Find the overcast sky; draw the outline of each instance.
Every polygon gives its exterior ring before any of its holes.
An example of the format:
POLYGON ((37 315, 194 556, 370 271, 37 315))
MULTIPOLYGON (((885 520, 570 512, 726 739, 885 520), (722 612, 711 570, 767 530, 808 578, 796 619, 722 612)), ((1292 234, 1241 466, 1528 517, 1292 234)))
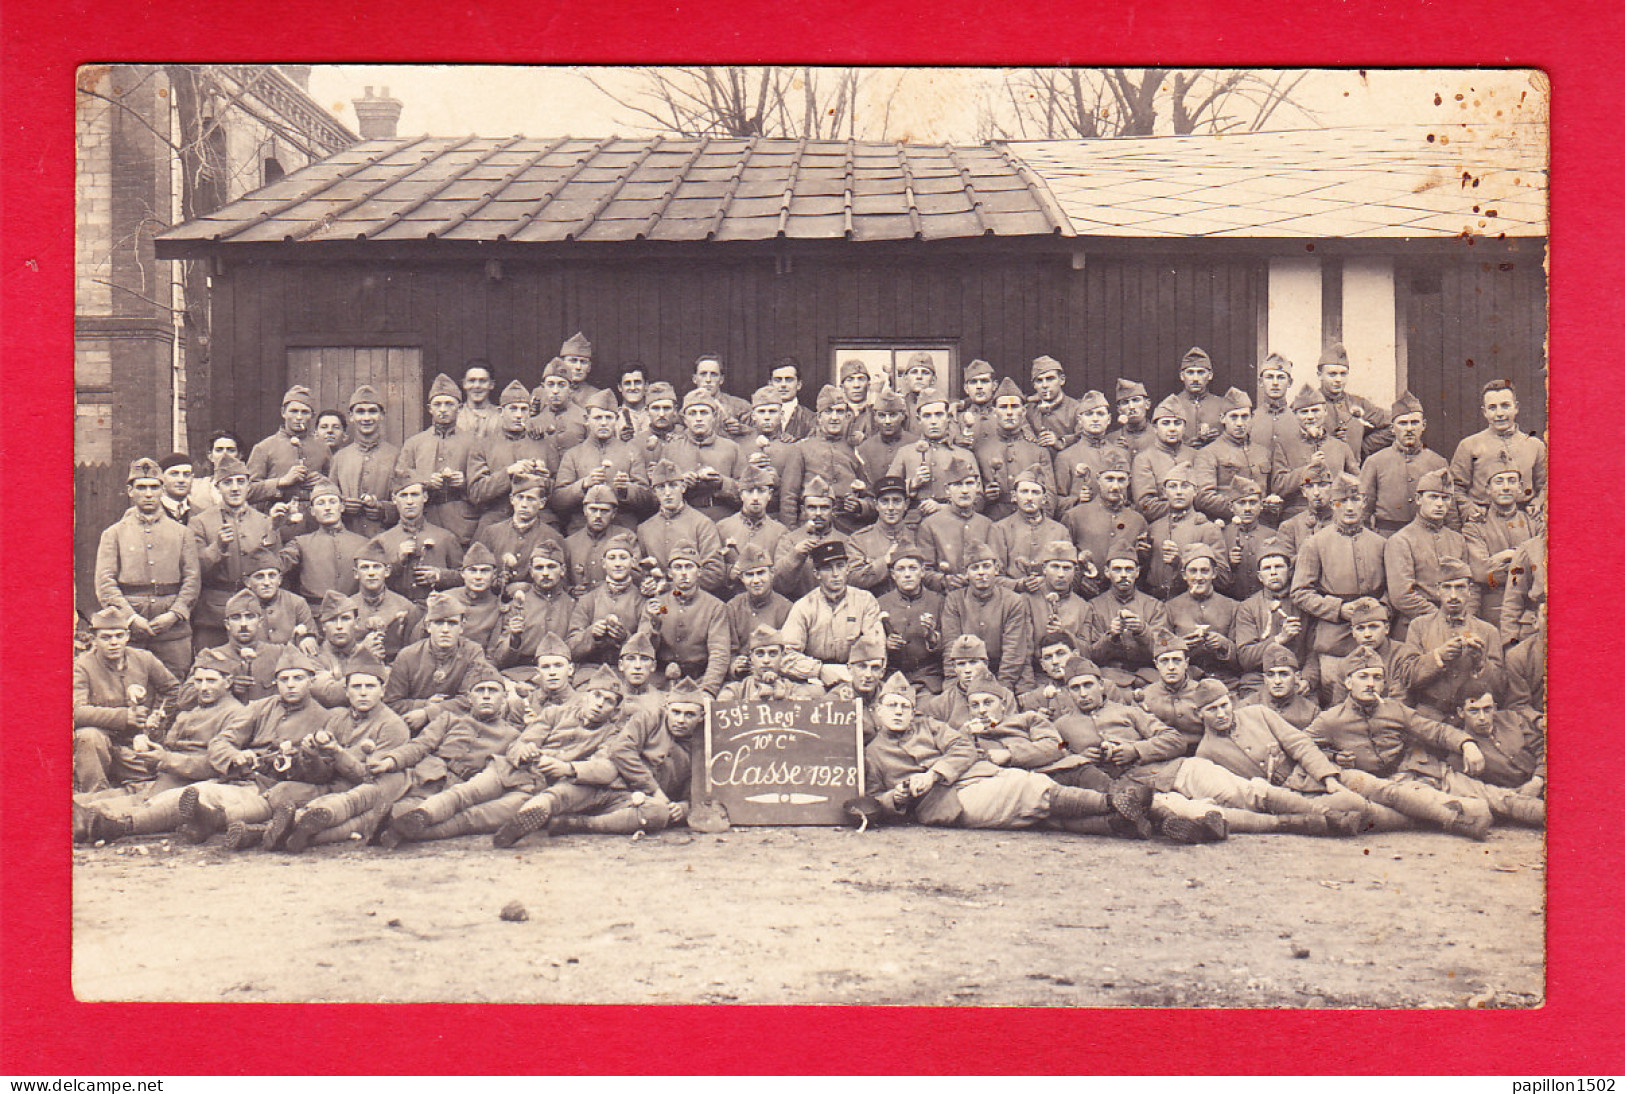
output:
MULTIPOLYGON (((635 82, 625 70, 566 67, 336 65, 313 68, 311 94, 348 125, 355 127, 353 102, 369 85, 403 101, 400 136, 523 135, 531 137, 633 135, 648 132, 647 122, 592 87, 583 74, 591 72, 606 86, 632 88, 635 82)), ((1539 74, 1526 71, 1462 70, 1318 70, 1301 84, 1295 97, 1316 113, 1314 119, 1284 108, 1272 118, 1271 128, 1451 121, 1483 123, 1544 120, 1546 107, 1539 74)), ((995 69, 872 69, 864 76, 869 95, 881 95, 897 86, 888 137, 924 142, 975 142, 978 107, 999 84, 1001 72, 995 69)))

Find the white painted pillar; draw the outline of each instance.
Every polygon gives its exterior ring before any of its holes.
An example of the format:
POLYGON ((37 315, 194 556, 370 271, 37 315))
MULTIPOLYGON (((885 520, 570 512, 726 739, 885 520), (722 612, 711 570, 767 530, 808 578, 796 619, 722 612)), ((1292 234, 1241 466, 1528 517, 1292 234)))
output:
POLYGON ((1397 399, 1399 382, 1396 337, 1396 298, 1392 258, 1350 258, 1345 260, 1343 270, 1343 343, 1348 353, 1350 365, 1349 391, 1364 396, 1385 407, 1397 399))
POLYGON ((1313 257, 1270 258, 1268 270, 1267 343, 1264 354, 1278 353, 1293 363, 1294 391, 1299 384, 1312 380, 1322 346, 1322 288, 1320 259, 1313 257))

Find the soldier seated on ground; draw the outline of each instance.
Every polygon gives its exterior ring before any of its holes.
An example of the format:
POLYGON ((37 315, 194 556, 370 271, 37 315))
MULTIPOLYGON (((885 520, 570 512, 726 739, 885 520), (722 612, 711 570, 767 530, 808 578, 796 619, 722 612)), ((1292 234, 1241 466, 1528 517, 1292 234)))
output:
POLYGON ((1353 835, 1378 824, 1377 817, 1368 817, 1368 802, 1342 785, 1338 767, 1319 750, 1306 734, 1265 706, 1236 709, 1226 688, 1210 678, 1196 685, 1194 698, 1204 731, 1194 755, 1180 759, 1171 769, 1170 788, 1190 800, 1211 802, 1220 807, 1229 832, 1281 832, 1328 836, 1353 835))
POLYGON ((532 721, 506 755, 510 764, 533 773, 530 794, 493 835, 493 847, 509 848, 534 832, 548 833, 550 824, 558 820, 558 830, 630 832, 663 830, 673 819, 670 803, 651 778, 638 777, 636 773, 649 774, 635 745, 615 716, 619 701, 619 685, 613 674, 603 670, 585 684, 580 701, 532 721), (624 776, 629 771, 650 790, 630 787, 624 776), (591 825, 564 819, 578 816, 595 818, 591 825))
POLYGON ((403 827, 393 820, 417 810, 427 799, 445 793, 475 778, 516 741, 522 726, 507 714, 506 678, 488 667, 470 675, 465 682, 467 712, 447 711, 428 724, 420 734, 403 744, 375 751, 367 761, 368 771, 377 779, 402 771, 409 777, 401 798, 392 805, 392 822, 380 831, 377 843, 390 850, 411 838, 437 839, 479 830, 494 830, 503 817, 481 819, 465 811, 459 814, 460 820, 445 830, 431 824, 403 827))
POLYGON ((264 796, 274 812, 263 827, 236 821, 228 828, 226 846, 242 850, 260 843, 266 849, 302 853, 307 846, 348 841, 367 842, 373 837, 391 805, 406 791, 408 776, 398 772, 375 773, 366 763, 374 751, 395 749, 406 744, 410 735, 404 721, 382 702, 389 669, 367 655, 351 662, 345 669, 346 705, 331 712, 323 729, 299 742, 303 757, 296 777, 272 786, 264 796))
POLYGON ((109 841, 132 835, 151 835, 174 831, 181 823, 179 804, 182 789, 191 783, 213 778, 216 773, 208 760, 206 746, 229 717, 243 707, 230 693, 230 675, 235 665, 215 650, 205 650, 195 659, 188 681, 195 701, 194 708, 180 713, 161 739, 152 738, 151 748, 138 748, 140 733, 131 742, 139 758, 154 765, 155 776, 150 783, 129 784, 125 787, 73 795, 74 841, 78 842, 109 841))
POLYGON ((820 698, 825 690, 815 682, 792 679, 782 673, 785 651, 782 632, 760 625, 751 634, 747 643, 748 674, 742 680, 723 686, 717 701, 725 703, 758 700, 784 701, 820 698))
POLYGON ((436 593, 429 598, 424 624, 429 636, 402 650, 394 661, 385 692, 385 703, 402 716, 411 732, 418 732, 462 692, 465 675, 489 664, 481 647, 463 635, 463 622, 467 609, 463 601, 446 593, 436 593))
POLYGON ((874 819, 911 819, 927 825, 978 828, 1025 828, 1043 823, 1068 830, 1110 834, 1109 816, 1117 815, 1107 792, 1065 786, 1036 771, 1002 767, 978 756, 976 745, 962 730, 916 712, 914 690, 899 672, 887 679, 871 712, 877 730, 865 749, 866 785, 875 788, 874 795, 848 804, 849 810, 874 819))
POLYGON ((255 824, 269 820, 273 811, 263 794, 276 784, 298 776, 299 742, 325 728, 329 712, 309 695, 318 665, 294 646, 283 647, 275 665, 274 694, 248 703, 228 718, 207 746, 207 754, 217 778, 183 787, 179 801, 180 833, 190 842, 201 845, 236 822, 255 824))
POLYGON ((1348 699, 1318 716, 1307 731, 1310 738, 1344 771, 1338 780, 1365 799, 1447 832, 1483 840, 1494 819, 1484 799, 1459 787, 1448 789, 1450 782, 1442 765, 1429 751, 1442 755, 1459 754, 1462 770, 1475 777, 1484 770, 1485 756, 1466 732, 1423 716, 1382 693, 1386 670, 1379 655, 1371 650, 1348 656, 1343 666, 1348 699))
POLYGON ((130 631, 122 614, 115 608, 102 608, 91 617, 92 648, 75 659, 73 669, 73 749, 75 789, 81 792, 102 791, 151 774, 154 758, 146 747, 148 736, 159 728, 159 705, 173 701, 179 683, 166 667, 148 650, 128 647, 130 631))

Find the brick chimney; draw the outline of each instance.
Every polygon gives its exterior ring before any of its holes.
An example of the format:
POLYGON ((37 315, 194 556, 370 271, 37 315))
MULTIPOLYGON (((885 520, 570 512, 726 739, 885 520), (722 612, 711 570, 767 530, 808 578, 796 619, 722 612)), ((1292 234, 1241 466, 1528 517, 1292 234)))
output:
POLYGON ((375 96, 373 87, 366 86, 363 97, 352 100, 357 115, 359 134, 363 140, 391 140, 396 138, 398 121, 403 108, 402 101, 389 97, 389 88, 381 87, 381 94, 375 96))

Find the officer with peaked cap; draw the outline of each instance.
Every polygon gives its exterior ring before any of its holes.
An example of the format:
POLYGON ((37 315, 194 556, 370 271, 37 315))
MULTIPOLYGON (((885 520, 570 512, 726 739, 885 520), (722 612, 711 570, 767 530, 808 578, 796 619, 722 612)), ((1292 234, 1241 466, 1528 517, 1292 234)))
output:
POLYGON ((129 630, 130 644, 154 653, 174 675, 184 674, 192 656, 191 614, 201 592, 201 568, 196 537, 166 515, 162 505, 163 479, 157 463, 147 457, 132 462, 127 477, 126 492, 132 503, 119 520, 101 533, 97 548, 94 583, 97 599, 103 607, 116 610, 129 630))
MULTIPOLYGON (((877 522, 851 536, 852 547, 865 558, 853 568, 849 578, 853 584, 882 596, 891 588, 889 567, 904 545, 920 546, 919 524, 909 522, 909 498, 905 481, 898 477, 886 476, 877 481, 876 492, 877 522)), ((934 555, 925 547, 926 565, 932 576, 932 583, 942 575, 936 569, 934 555)))
POLYGON ((817 585, 794 603, 782 629, 786 651, 784 673, 797 679, 813 680, 827 686, 849 681, 846 665, 853 644, 865 638, 884 647, 885 638, 876 598, 868 591, 849 586, 847 576, 851 560, 845 541, 833 539, 815 545, 807 557, 817 585))
POLYGON ((351 441, 334 453, 329 468, 330 478, 340 491, 346 528, 369 539, 383 531, 396 519, 391 499, 391 480, 400 449, 384 438, 383 427, 386 410, 379 392, 371 384, 361 384, 350 395, 347 406, 351 441))
POLYGON ((307 480, 313 474, 327 474, 331 457, 326 445, 311 431, 316 408, 313 394, 308 386, 296 383, 284 394, 281 405, 282 424, 277 431, 253 445, 246 462, 250 480, 247 501, 264 509, 274 502, 302 499, 307 480))
MULTIPOLYGON (((1421 402, 1407 390, 1393 405, 1391 412, 1392 443, 1367 456, 1360 470, 1362 488, 1369 498, 1376 531, 1390 536, 1415 518, 1415 494, 1418 481, 1429 472, 1447 468, 1448 464, 1442 455, 1424 446, 1423 435, 1427 424, 1421 402)), ((1453 497, 1448 519, 1454 524, 1459 519, 1453 497)))
POLYGON ((456 384, 443 374, 437 374, 427 398, 431 426, 407 439, 396 462, 396 480, 422 481, 428 493, 427 518, 430 523, 446 528, 456 536, 460 547, 465 547, 472 541, 480 513, 474 499, 481 497, 490 469, 484 446, 477 435, 458 429, 457 417, 461 404, 461 393, 456 384))

